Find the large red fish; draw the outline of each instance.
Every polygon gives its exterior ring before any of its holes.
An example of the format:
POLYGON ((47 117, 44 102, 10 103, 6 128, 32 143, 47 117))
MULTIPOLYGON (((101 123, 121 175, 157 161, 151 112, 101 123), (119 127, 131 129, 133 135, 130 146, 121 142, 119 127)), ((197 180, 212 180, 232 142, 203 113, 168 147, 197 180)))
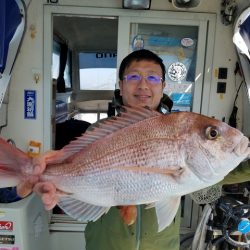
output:
MULTIPOLYGON (((218 182, 241 162, 250 155, 250 150, 248 146, 249 140, 238 130, 220 121, 201 115, 190 112, 180 112, 164 115, 152 110, 141 108, 134 109, 126 107, 119 117, 115 117, 101 122, 91 130, 59 151, 49 158, 44 155, 47 166, 45 171, 40 177, 41 182, 49 181, 53 183, 61 195, 59 206, 67 213, 76 219, 84 221, 95 220, 108 211, 111 206, 122 206, 140 204, 149 204, 148 207, 155 207, 160 231, 170 224, 174 217, 179 206, 181 196, 198 190, 214 184, 218 182)), ((0 172, 1 186, 7 186, 14 185, 31 175, 33 167, 33 161, 25 154, 1 139, 0 144, 0 172)))

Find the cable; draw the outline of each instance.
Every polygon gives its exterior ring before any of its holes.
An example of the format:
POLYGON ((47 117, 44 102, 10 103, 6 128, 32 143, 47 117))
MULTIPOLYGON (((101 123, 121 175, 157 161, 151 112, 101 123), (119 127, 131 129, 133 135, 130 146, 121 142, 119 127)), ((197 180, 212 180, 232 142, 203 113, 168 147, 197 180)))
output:
POLYGON ((234 103, 232 112, 229 118, 229 125, 235 128, 237 127, 237 115, 238 107, 236 105, 236 101, 238 97, 239 91, 244 81, 242 80, 240 84, 236 93, 236 96, 234 100, 234 103))
POLYGON ((236 95, 234 102, 234 106, 235 106, 236 100, 237 100, 239 91, 244 81, 242 80, 238 89, 236 95))
POLYGON ((141 206, 139 205, 135 206, 137 207, 137 213, 136 228, 136 250, 139 250, 140 246, 141 230, 141 206))

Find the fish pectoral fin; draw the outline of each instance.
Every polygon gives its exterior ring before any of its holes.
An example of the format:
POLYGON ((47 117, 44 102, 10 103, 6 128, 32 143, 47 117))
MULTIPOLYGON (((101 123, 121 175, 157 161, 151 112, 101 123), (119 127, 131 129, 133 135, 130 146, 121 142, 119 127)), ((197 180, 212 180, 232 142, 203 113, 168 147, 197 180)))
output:
POLYGON ((166 200, 158 202, 155 203, 155 206, 158 223, 158 232, 162 231, 163 230, 168 226, 170 225, 174 218, 178 210, 180 203, 180 201, 181 197, 173 197, 166 200))
POLYGON ((61 197, 58 203, 58 206, 67 214, 76 220, 84 222, 95 221, 100 218, 103 214, 107 213, 110 208, 111 207, 105 207, 93 205, 73 198, 71 197, 61 197))
POLYGON ((185 169, 179 166, 167 166, 166 168, 152 167, 154 166, 149 167, 141 166, 128 166, 130 167, 125 167, 123 168, 127 170, 138 171, 148 173, 152 173, 166 175, 172 175, 176 177, 180 176, 183 172, 184 170, 185 169))

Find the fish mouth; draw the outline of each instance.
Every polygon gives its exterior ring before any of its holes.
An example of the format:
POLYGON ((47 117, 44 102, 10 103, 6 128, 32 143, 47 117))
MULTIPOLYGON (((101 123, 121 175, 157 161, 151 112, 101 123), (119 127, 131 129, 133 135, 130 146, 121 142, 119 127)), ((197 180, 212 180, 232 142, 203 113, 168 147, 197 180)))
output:
POLYGON ((248 138, 244 136, 237 145, 234 149, 235 154, 238 156, 246 155, 249 159, 250 153, 250 143, 248 138))

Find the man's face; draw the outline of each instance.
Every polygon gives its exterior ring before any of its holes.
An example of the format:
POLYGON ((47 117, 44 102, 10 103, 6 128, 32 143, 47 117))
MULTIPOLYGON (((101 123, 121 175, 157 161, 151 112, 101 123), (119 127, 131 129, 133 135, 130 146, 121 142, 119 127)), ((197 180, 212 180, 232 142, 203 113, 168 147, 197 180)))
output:
POLYGON ((165 82, 161 82, 157 84, 153 84, 146 80, 145 77, 150 76, 155 76, 162 77, 162 71, 161 66, 152 61, 143 60, 139 61, 134 61, 125 69, 124 76, 131 75, 138 75, 142 76, 141 81, 128 81, 125 79, 120 82, 120 95, 122 96, 123 104, 131 106, 141 106, 145 107, 146 106, 152 109, 157 109, 158 106, 163 95, 163 90, 165 86, 165 82))

